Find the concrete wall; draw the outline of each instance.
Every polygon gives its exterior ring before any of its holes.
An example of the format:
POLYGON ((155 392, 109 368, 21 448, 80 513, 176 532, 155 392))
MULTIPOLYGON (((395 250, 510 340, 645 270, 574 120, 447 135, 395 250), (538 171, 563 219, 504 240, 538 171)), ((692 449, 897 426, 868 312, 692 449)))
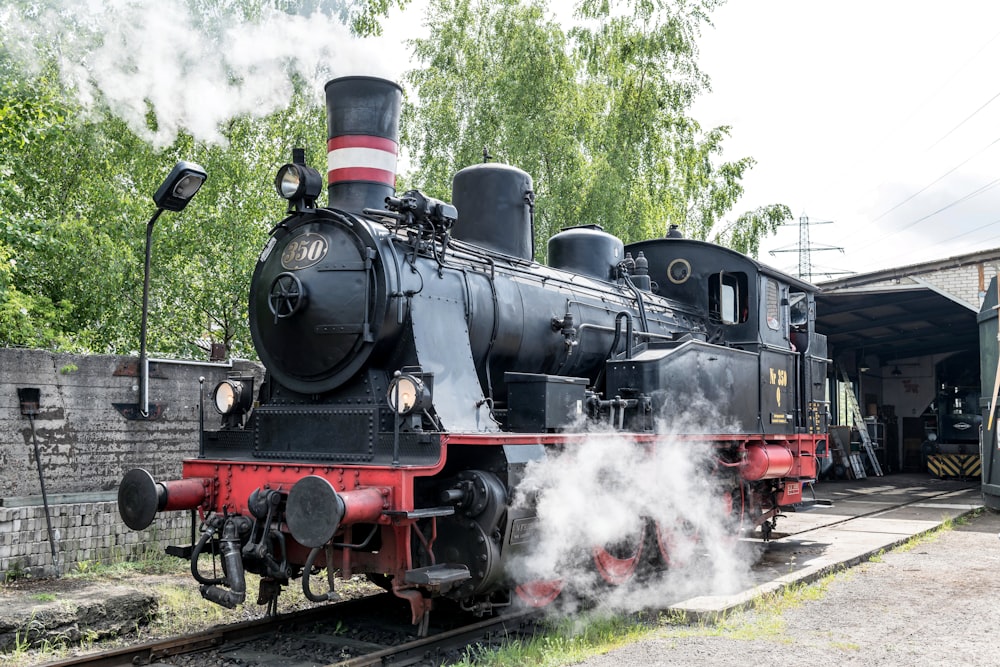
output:
MULTIPOLYGON (((79 561, 103 560, 132 555, 143 538, 168 543, 178 532, 186 544, 189 524, 186 514, 159 520, 141 534, 132 533, 121 523, 113 497, 123 474, 134 467, 145 467, 157 479, 179 478, 182 458, 198 455, 199 391, 205 391, 206 425, 216 425, 219 418, 210 403, 211 390, 234 368, 227 364, 151 362, 149 399, 155 419, 128 419, 116 406, 135 416, 138 399, 137 359, 132 357, 56 354, 41 350, 0 349, 0 577, 14 570, 36 571, 53 569, 45 523, 37 462, 41 464, 54 529, 58 529, 63 572, 79 561), (21 413, 17 389, 25 387, 40 388, 39 411, 33 422, 40 457, 36 460, 31 421, 21 413), (90 494, 92 502, 70 502, 74 498, 64 494, 90 494)), ((236 361, 235 370, 261 374, 258 364, 236 361)))

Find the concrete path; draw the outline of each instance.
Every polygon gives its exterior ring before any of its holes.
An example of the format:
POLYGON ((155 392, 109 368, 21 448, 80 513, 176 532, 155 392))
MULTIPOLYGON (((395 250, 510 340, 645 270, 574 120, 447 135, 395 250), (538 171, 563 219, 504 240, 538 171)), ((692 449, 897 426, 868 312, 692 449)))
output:
POLYGON ((923 474, 897 474, 889 476, 846 481, 820 482, 815 487, 816 499, 833 501, 831 506, 816 506, 806 511, 793 512, 779 518, 772 541, 763 545, 763 552, 753 570, 752 587, 733 595, 696 597, 676 603, 669 608, 686 613, 692 619, 711 616, 745 605, 752 600, 793 583, 813 581, 836 569, 852 566, 883 550, 887 550, 983 506, 979 480, 942 480, 923 474))

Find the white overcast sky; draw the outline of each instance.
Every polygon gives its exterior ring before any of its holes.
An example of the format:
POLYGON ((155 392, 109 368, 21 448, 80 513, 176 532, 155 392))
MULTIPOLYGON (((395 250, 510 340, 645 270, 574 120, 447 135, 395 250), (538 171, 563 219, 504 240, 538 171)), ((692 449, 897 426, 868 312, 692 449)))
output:
MULTIPOLYGON (((700 63, 713 79, 713 92, 700 101, 693 113, 704 125, 732 125, 731 156, 751 155, 759 161, 747 180, 742 209, 778 200, 789 205, 795 215, 833 222, 809 228, 812 244, 844 247, 844 251, 812 252, 813 266, 862 272, 1000 247, 1000 98, 1000 32, 1000 3, 988 0, 840 0, 836 2, 777 0, 737 0, 718 10, 702 41, 700 63)), ((783 229, 768 248, 797 246, 798 227, 783 229)), ((782 267, 797 265, 797 254, 762 254, 761 258, 782 267)))
MULTIPOLYGON (((746 191, 735 213, 769 203, 787 203, 794 216, 833 222, 809 227, 811 245, 843 247, 844 251, 812 251, 813 270, 862 272, 928 261, 1000 246, 1000 96, 1000 55, 1000 1, 990 0, 733 0, 713 13, 714 27, 706 27, 700 41, 700 64, 712 79, 713 90, 697 102, 692 115, 704 126, 730 125, 732 136, 726 142, 726 159, 752 155, 758 162, 745 180, 746 191)), ((759 259, 794 273, 798 260, 797 252, 769 254, 768 249, 797 247, 799 227, 790 225, 764 244, 759 259)), ((388 38, 398 39, 401 24, 410 37, 421 21, 415 7, 405 21, 391 20, 388 38)))

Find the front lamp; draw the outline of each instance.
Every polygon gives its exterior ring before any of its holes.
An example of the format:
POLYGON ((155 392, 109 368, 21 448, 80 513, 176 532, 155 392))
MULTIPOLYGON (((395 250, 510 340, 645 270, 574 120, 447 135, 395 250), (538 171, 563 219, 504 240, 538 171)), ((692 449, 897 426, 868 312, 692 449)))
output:
POLYGON ((279 169, 275 178, 275 187, 279 195, 293 204, 301 203, 310 207, 314 205, 315 201, 322 191, 322 178, 318 171, 309 167, 304 164, 304 151, 300 149, 293 149, 293 162, 284 165, 279 169))
POLYGON ((398 415, 405 415, 415 411, 428 409, 432 405, 430 389, 423 379, 414 374, 397 372, 396 376, 390 382, 387 396, 389 405, 398 415))
POLYGON ((252 403, 253 386, 253 378, 231 377, 219 383, 213 391, 213 403, 217 411, 224 416, 245 414, 249 410, 252 403))

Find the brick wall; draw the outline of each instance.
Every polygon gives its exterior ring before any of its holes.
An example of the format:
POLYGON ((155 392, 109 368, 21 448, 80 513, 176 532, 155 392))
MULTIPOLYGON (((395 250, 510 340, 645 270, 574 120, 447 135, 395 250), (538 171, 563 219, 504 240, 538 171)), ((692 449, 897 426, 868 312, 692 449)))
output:
POLYGON ((188 512, 161 513, 145 531, 132 531, 123 524, 118 514, 116 501, 103 501, 49 505, 50 516, 56 549, 56 560, 54 564, 43 505, 6 508, 0 508, 0 577, 49 576, 83 567, 91 563, 109 563, 140 558, 149 553, 162 554, 163 548, 170 544, 190 544, 190 520, 188 512))
POLYGON ((147 468, 156 479, 179 478, 182 459, 198 455, 199 395, 204 391, 206 404, 205 425, 216 425, 219 417, 210 404, 210 390, 232 370, 261 374, 257 364, 240 360, 233 364, 151 363, 149 401, 160 412, 155 419, 129 419, 114 405, 119 403, 128 414, 134 414, 138 399, 137 358, 124 356, 55 354, 42 350, 0 349, 0 578, 15 568, 36 572, 52 568, 37 464, 40 460, 54 526, 58 530, 62 572, 76 563, 133 556, 144 539, 164 544, 181 536, 183 544, 189 541, 188 513, 161 519, 143 533, 133 533, 120 522, 113 496, 124 473, 135 467, 147 468), (39 456, 36 462, 31 420, 22 415, 17 389, 29 386, 40 390, 39 411, 33 421, 39 456), (59 503, 60 494, 98 493, 105 502, 59 503))
MULTIPOLYGON (((1000 272, 1000 263, 993 261, 988 261, 981 264, 971 264, 966 266, 942 268, 917 275, 918 279, 938 290, 963 301, 977 311, 981 306, 985 288, 991 279, 1000 272)), ((872 287, 883 286, 895 286, 901 282, 904 284, 916 282, 910 277, 888 279, 871 283, 872 287)))

